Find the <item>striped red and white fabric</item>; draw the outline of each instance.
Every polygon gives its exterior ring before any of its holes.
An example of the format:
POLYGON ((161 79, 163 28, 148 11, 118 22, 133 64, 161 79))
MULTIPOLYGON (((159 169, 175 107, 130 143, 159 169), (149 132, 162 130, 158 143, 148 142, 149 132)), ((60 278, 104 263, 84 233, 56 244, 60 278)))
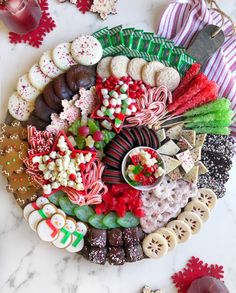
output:
MULTIPOLYGON (((157 30, 157 34, 173 40, 176 45, 187 48, 197 32, 203 28, 207 24, 214 24, 220 26, 222 18, 220 14, 213 10, 209 10, 204 0, 174 0, 168 7, 162 16, 159 26, 157 30)), ((208 62, 205 68, 204 72, 208 77, 210 79, 216 81, 220 88, 219 95, 226 97, 231 101, 233 110, 236 114, 236 35, 226 37, 224 44, 212 57, 208 62)), ((227 19, 223 28, 223 30, 226 36, 232 34, 234 29, 231 22, 227 19)), ((236 122, 232 127, 232 135, 236 137, 236 122)))

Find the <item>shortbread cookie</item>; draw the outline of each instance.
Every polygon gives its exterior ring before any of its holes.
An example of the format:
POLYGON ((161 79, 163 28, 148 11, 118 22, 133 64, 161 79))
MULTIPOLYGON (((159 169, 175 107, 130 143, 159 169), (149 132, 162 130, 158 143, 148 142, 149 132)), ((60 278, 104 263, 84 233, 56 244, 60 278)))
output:
POLYGON ((52 58, 56 66, 63 71, 65 71, 69 69, 72 66, 76 64, 75 60, 72 57, 71 52, 70 54, 71 47, 71 43, 67 42, 69 43, 62 43, 55 47, 52 52, 52 58))
POLYGON ((164 237, 157 233, 151 233, 144 238, 142 246, 144 251, 145 255, 149 257, 149 258, 153 258, 157 259, 161 257, 167 253, 168 251, 168 243, 166 239, 164 237))
POLYGON ((76 39, 72 42, 71 49, 71 53, 74 60, 80 64, 85 65, 93 65, 98 63, 102 57, 103 51, 102 47, 99 41, 94 37, 90 35, 81 35, 76 39))
POLYGON ((110 64, 112 59, 113 58, 109 56, 107 57, 106 57, 100 60, 100 61, 97 66, 97 74, 100 78, 104 79, 102 78, 109 78, 107 77, 111 76, 111 71, 110 64))
POLYGON ((28 76, 30 82, 34 87, 40 91, 42 91, 45 87, 51 80, 51 78, 45 75, 41 70, 39 66, 39 64, 34 64, 29 71, 28 76))
POLYGON ((192 200, 194 201, 190 201, 186 206, 184 210, 186 211, 190 211, 196 213, 201 219, 204 222, 209 218, 210 214, 210 209, 202 202, 198 200, 192 200))
POLYGON ((163 227, 154 232, 158 234, 159 234, 166 239, 166 240, 168 244, 168 251, 170 251, 175 248, 175 247, 177 244, 177 240, 176 236, 173 231, 173 230, 170 229, 165 227, 163 227))
POLYGON ((159 71, 165 67, 163 64, 157 61, 153 61, 143 66, 142 74, 142 78, 143 82, 147 84, 147 85, 154 86, 152 87, 156 86, 156 76, 159 71))
POLYGON ((173 231, 176 235, 178 242, 179 243, 183 243, 190 239, 191 235, 191 230, 188 224, 181 220, 174 220, 170 222, 169 222, 166 227, 172 229, 173 231))
POLYGON ((169 91, 173 91, 176 89, 180 82, 180 76, 177 70, 173 68, 169 67, 165 67, 158 72, 156 78, 156 86, 162 86, 160 85, 166 86, 169 91))
POLYGON ((23 99, 19 96, 17 92, 14 92, 10 97, 8 103, 8 110, 12 117, 20 121, 27 121, 33 108, 32 103, 23 99))
POLYGON ((130 61, 128 57, 122 55, 118 55, 120 56, 113 57, 110 64, 111 72, 114 77, 119 78, 123 77, 124 76, 128 76, 128 65, 130 61))
POLYGON ((142 80, 142 72, 143 66, 147 64, 147 61, 142 58, 135 58, 131 60, 128 65, 128 75, 134 80, 142 80))
POLYGON ((183 221, 187 224, 188 224, 191 229, 191 231, 193 235, 199 232, 201 229, 203 225, 203 223, 200 217, 195 213, 188 211, 184 211, 186 212, 182 212, 178 217, 178 220, 182 220, 183 221))
POLYGON ((35 88, 30 82, 29 77, 28 79, 28 74, 26 74, 19 78, 17 85, 17 91, 20 96, 24 99, 28 101, 34 101, 36 98, 40 93, 40 91, 35 88))
POLYGON ((196 199, 202 202, 211 210, 215 207, 217 201, 217 197, 215 193, 211 189, 207 188, 200 188, 199 190, 198 188, 198 193, 196 197, 194 200, 196 199))
POLYGON ((51 53, 51 51, 47 51, 45 52, 44 52, 40 59, 39 64, 41 71, 47 76, 51 78, 55 78, 56 77, 63 72, 54 64, 51 53))

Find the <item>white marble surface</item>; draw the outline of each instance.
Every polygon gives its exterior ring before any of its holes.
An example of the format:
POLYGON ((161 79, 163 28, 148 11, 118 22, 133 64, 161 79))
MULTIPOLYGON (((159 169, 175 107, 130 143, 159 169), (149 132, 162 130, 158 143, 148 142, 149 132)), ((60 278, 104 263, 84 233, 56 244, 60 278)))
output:
MULTIPOLYGON (((132 293, 139 292, 142 285, 147 284, 155 288, 163 288, 166 293, 176 292, 171 284, 170 276, 175 272, 181 269, 192 255, 198 256, 208 263, 219 263, 225 266, 225 280, 232 293, 236 292, 236 207, 235 186, 236 166, 231 171, 231 178, 227 186, 227 196, 219 201, 209 220, 198 235, 193 237, 188 243, 180 245, 165 257, 159 260, 145 260, 139 263, 129 264, 119 268, 108 266, 98 266, 59 250, 39 240, 36 234, 31 231, 22 218, 21 211, 10 194, 5 191, 5 182, 1 175, 0 196, 0 293, 6 293, 53 293, 76 293, 80 292, 111 293, 119 293, 123 292, 132 293)), ((92 32, 101 27, 107 25, 111 26, 121 24, 138 27, 154 31, 161 14, 169 1, 164 0, 119 0, 118 7, 119 11, 117 15, 109 17, 107 21, 103 22, 94 15, 90 14, 83 15, 77 12, 74 6, 68 4, 60 5, 55 0, 50 0, 50 9, 58 27, 47 36, 40 49, 35 49, 25 45, 12 45, 8 42, 6 29, 0 24, 0 82, 1 90, 0 107, 1 121, 6 113, 7 98, 15 87, 17 79, 23 73, 38 59, 42 52, 65 40, 70 40, 81 33, 92 32)), ((222 1, 221 6, 236 19, 236 0, 222 1)))

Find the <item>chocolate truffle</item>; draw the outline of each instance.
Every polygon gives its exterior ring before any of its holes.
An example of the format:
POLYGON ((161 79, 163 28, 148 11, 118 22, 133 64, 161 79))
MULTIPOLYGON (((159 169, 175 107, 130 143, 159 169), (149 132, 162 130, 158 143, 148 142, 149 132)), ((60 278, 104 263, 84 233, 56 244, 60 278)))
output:
POLYGON ((123 248, 119 247, 109 247, 108 249, 108 253, 107 257, 110 264, 113 265, 123 265, 125 262, 125 252, 123 248))
POLYGON ((142 247, 138 244, 139 245, 130 246, 125 248, 126 256, 126 260, 129 262, 135 262, 140 260, 143 259, 144 255, 143 257, 143 252, 142 247))
POLYGON ((132 227, 134 228, 125 228, 123 231, 123 237, 125 246, 133 246, 138 244, 139 242, 139 232, 137 227, 132 227))
POLYGON ((107 231, 102 229, 98 229, 92 228, 89 230, 88 237, 88 241, 92 247, 96 247, 101 248, 106 247, 107 239, 107 231))
POLYGON ((120 247, 123 246, 122 230, 120 228, 116 228, 114 229, 108 230, 107 233, 108 242, 108 246, 120 247))
POLYGON ((96 247, 92 248, 91 249, 88 255, 88 259, 92 262, 98 264, 104 265, 106 261, 107 251, 107 249, 105 248, 94 248, 96 247))

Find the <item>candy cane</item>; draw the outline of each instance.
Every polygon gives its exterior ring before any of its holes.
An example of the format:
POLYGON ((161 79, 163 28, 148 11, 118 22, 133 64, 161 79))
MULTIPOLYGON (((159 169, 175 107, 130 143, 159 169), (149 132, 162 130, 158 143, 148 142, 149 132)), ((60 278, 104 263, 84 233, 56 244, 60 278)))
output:
POLYGON ((161 119, 166 113, 166 108, 167 102, 171 103, 172 101, 172 97, 171 92, 167 90, 168 89, 164 86, 159 86, 161 87, 150 89, 143 94, 140 98, 136 100, 138 111, 132 116, 126 119, 129 124, 127 127, 142 125, 152 125, 157 123, 157 121, 161 119))

